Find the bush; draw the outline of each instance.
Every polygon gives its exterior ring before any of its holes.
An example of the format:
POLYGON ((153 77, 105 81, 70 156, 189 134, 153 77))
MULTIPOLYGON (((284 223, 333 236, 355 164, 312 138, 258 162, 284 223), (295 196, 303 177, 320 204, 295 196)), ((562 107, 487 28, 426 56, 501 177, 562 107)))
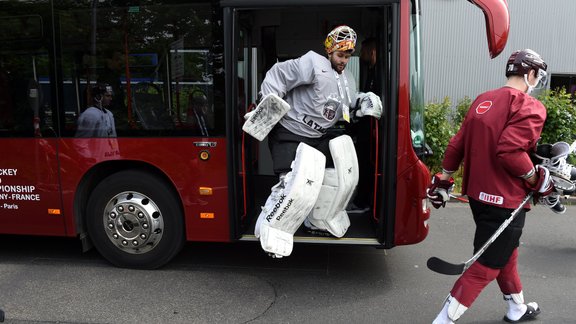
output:
MULTIPOLYGON (((467 113, 472 101, 468 96, 459 101, 454 109, 452 109, 452 103, 449 97, 445 97, 441 103, 433 102, 427 104, 425 110, 425 124, 426 140, 433 152, 433 156, 427 157, 425 162, 433 175, 442 170, 442 162, 445 150, 451 137, 454 136, 459 129, 467 113)), ((460 192, 462 180, 462 171, 460 168, 453 176, 455 180, 454 192, 460 192)))
MULTIPOLYGON (((552 144, 560 141, 564 141, 570 144, 576 139, 576 105, 572 99, 570 94, 563 88, 555 90, 544 91, 538 98, 546 108, 547 112, 547 117, 541 137, 540 143, 548 143, 552 144)), ((576 157, 572 154, 568 160, 573 164, 576 162, 576 157)))
POLYGON ((426 104, 424 118, 424 126, 426 137, 426 142, 433 152, 433 155, 426 158, 425 162, 429 168, 432 174, 442 171, 441 165, 446 147, 451 137, 455 134, 453 131, 454 127, 450 124, 448 119, 452 115, 451 110, 451 106, 452 104, 450 98, 446 97, 441 103, 433 102, 426 104))
MULTIPOLYGON (((446 96, 442 102, 431 102, 425 105, 425 123, 424 125, 427 143, 433 151, 433 155, 426 158, 425 162, 433 175, 442 170, 441 164, 447 144, 452 136, 458 131, 471 104, 472 100, 468 97, 461 99, 453 110, 450 98, 446 96)), ((547 91, 541 94, 538 98, 547 109, 547 119, 542 132, 540 143, 554 143, 560 141, 564 141, 570 144, 576 139, 576 105, 569 94, 563 89, 553 91, 547 91)), ((459 192, 461 181, 461 169, 453 175, 456 183, 455 192, 459 192)), ((576 164, 576 157, 574 153, 568 158, 569 163, 576 164)))
POLYGON ((457 103, 456 109, 453 116, 453 124, 455 132, 456 133, 460 127, 472 103, 472 99, 466 96, 457 103))

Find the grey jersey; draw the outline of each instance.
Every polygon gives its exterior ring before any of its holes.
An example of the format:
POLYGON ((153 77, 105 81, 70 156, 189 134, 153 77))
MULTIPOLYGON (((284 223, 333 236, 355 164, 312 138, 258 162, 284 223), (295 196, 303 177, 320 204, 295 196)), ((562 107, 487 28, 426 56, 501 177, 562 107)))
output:
POLYGON ((81 114, 77 121, 78 127, 76 133, 76 137, 115 137, 117 136, 115 128, 113 113, 106 109, 102 110, 95 107, 89 107, 81 114))
POLYGON ((355 103, 357 92, 355 80, 349 71, 345 70, 339 76, 332 67, 329 58, 310 51, 299 58, 275 64, 267 73, 261 87, 261 92, 263 96, 273 93, 283 98, 290 104, 291 108, 285 116, 280 120, 280 124, 297 135, 316 138, 320 137, 342 117, 343 106, 352 107, 355 103))

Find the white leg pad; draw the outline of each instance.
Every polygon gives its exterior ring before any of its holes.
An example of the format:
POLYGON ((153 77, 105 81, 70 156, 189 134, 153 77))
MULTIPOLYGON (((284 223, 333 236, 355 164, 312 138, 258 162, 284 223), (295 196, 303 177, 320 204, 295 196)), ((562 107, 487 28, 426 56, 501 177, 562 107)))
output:
POLYGON ((342 135, 330 141, 329 145, 332 157, 335 165, 335 169, 327 169, 325 174, 321 191, 312 213, 308 216, 311 223, 318 228, 327 230, 333 235, 340 238, 345 234, 350 225, 350 220, 345 210, 358 183, 359 175, 356 153, 352 140, 348 135, 342 135))
POLYGON ((260 141, 264 139, 275 125, 291 108, 289 104, 281 98, 273 93, 263 98, 262 100, 255 109, 244 116, 246 120, 242 128, 244 131, 260 141))
POLYGON ((293 243, 293 235, 303 222, 312 209, 319 194, 325 169, 325 156, 319 151, 301 142, 297 149, 296 157, 292 164, 292 169, 279 184, 272 188, 272 192, 262 209, 256 224, 255 235, 260 238, 261 245, 264 250, 279 257, 291 255, 293 243))

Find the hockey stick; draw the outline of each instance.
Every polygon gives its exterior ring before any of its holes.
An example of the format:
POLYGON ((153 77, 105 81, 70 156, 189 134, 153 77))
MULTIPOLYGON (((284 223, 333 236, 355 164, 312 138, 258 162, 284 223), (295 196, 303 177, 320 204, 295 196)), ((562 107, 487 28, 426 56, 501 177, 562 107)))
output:
POLYGON ((451 194, 449 195, 450 197, 465 203, 469 203, 468 199, 458 196, 451 194))
POLYGON ((472 265, 499 236, 514 219, 518 213, 531 198, 533 194, 529 193, 521 203, 501 225, 487 241, 469 260, 464 263, 458 264, 449 263, 436 257, 429 258, 427 262, 427 267, 431 270, 442 274, 451 275, 457 275, 461 274, 472 265))

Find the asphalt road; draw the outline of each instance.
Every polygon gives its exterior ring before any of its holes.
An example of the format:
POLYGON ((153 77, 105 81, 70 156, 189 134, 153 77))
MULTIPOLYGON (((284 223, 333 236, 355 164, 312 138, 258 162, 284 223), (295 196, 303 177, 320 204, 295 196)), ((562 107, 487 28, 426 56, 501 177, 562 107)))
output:
MULTIPOLYGON (((268 258, 256 243, 212 244, 189 244, 173 262, 160 270, 144 271, 114 268, 95 252, 81 253, 79 241, 68 239, 25 237, 0 237, 0 308, 6 312, 6 323, 432 323, 456 277, 437 274, 426 269, 426 260, 433 255, 454 262, 463 262, 471 256, 471 236, 473 228, 470 211, 465 203, 451 203, 447 208, 433 211, 430 235, 421 244, 385 250, 363 247, 296 245, 292 257, 277 260, 268 258)), ((538 323, 576 323, 576 206, 569 206, 565 215, 557 215, 541 206, 529 214, 520 252, 520 269, 527 301, 537 300, 543 309, 538 323)), ((492 282, 458 323, 501 323, 506 307, 496 284, 492 282)))

